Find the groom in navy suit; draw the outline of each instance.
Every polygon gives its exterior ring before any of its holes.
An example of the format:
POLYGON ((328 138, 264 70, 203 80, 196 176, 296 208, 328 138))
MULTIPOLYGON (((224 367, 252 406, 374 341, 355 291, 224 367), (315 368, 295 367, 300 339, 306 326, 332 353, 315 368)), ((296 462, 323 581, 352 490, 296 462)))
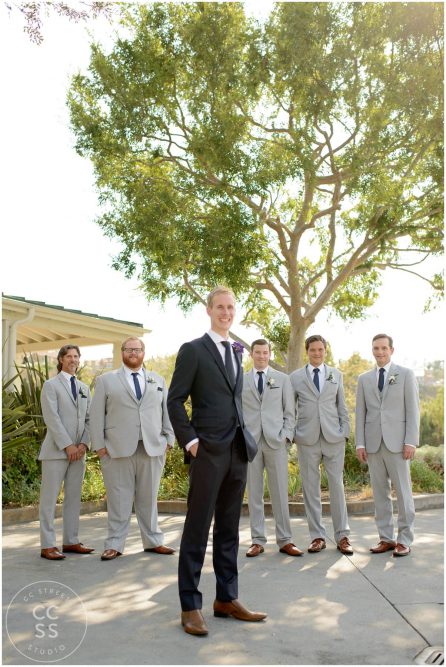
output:
POLYGON ((179 592, 182 611, 181 620, 185 632, 195 635, 206 635, 208 631, 201 612, 202 596, 198 589, 211 522, 214 515, 213 542, 213 563, 216 580, 216 597, 213 608, 216 617, 231 616, 239 620, 258 621, 265 619, 266 614, 249 611, 238 600, 238 580, 237 559, 239 539, 239 522, 247 472, 247 462, 253 459, 257 451, 256 443, 244 425, 241 402, 243 374, 241 363, 241 351, 227 339, 235 314, 235 296, 229 288, 218 286, 208 294, 207 307, 211 328, 204 336, 182 345, 179 351, 167 401, 169 416, 178 442, 185 451, 186 461, 190 462, 188 506, 180 548, 179 565, 179 592), (190 395, 192 404, 192 413, 189 419, 184 404, 190 395))

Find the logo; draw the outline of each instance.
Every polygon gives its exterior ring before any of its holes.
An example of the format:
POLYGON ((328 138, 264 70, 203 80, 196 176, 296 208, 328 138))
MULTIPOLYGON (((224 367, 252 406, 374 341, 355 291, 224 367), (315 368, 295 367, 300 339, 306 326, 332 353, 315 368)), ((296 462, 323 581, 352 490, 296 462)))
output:
POLYGON ((61 583, 53 581, 39 581, 28 585, 18 591, 9 604, 6 614, 6 628, 10 641, 21 655, 36 662, 45 663, 54 663, 64 659, 73 654, 83 641, 87 630, 87 615, 81 599, 71 588, 61 583))

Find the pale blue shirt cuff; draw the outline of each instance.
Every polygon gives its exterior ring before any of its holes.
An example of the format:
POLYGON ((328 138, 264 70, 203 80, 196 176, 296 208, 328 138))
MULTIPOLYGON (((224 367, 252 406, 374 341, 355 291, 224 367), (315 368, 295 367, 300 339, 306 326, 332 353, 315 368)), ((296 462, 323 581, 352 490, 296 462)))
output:
POLYGON ((196 438, 195 439, 186 444, 185 449, 188 452, 193 445, 198 443, 200 439, 196 438))

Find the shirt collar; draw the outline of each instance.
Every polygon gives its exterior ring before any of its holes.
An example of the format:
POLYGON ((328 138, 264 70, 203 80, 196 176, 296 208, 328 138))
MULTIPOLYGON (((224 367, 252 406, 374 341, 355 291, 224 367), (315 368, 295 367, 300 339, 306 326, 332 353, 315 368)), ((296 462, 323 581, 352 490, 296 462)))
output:
MULTIPOLYGON (((391 364, 392 366, 392 361, 389 362, 389 363, 382 367, 388 374, 391 364)), ((376 372, 379 373, 380 367, 377 366, 376 368, 376 372)))
POLYGON ((265 367, 267 368, 260 370, 262 371, 257 370, 254 366, 252 370, 255 377, 256 376, 258 372, 263 372, 265 376, 266 376, 269 370, 269 366, 265 367))
POLYGON ((60 371, 60 373, 70 384, 72 376, 73 377, 75 377, 75 375, 72 375, 64 371, 60 371))
POLYGON ((314 366, 310 364, 308 364, 308 367, 311 373, 314 369, 317 368, 322 372, 325 366, 325 364, 324 363, 319 366, 314 366))
POLYGON ((123 368, 127 375, 130 376, 134 373, 138 373, 138 375, 142 376, 144 375, 142 366, 138 369, 132 369, 123 364, 123 368))
POLYGON ((228 338, 223 337, 222 335, 210 329, 207 333, 216 345, 227 341, 232 343, 232 341, 228 338))

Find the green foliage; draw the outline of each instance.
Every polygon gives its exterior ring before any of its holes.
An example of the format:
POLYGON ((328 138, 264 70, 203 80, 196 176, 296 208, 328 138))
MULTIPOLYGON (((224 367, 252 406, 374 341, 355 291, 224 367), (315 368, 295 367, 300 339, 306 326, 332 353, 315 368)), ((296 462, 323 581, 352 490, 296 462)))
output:
POLYGON ((101 465, 97 455, 87 451, 86 468, 82 491, 81 501, 85 501, 98 500, 104 498, 106 493, 101 469, 101 465))
POLYGON ((427 462, 415 458, 411 464, 411 468, 412 488, 415 493, 427 493, 444 492, 444 477, 435 470, 430 467, 427 462))
POLYGON ((48 377, 48 367, 46 358, 43 367, 38 359, 31 357, 25 359, 23 365, 16 367, 17 373, 9 382, 3 383, 2 400, 3 405, 2 420, 3 435, 2 442, 2 481, 3 503, 23 505, 35 503, 38 498, 40 479, 40 465, 37 459, 41 441, 45 431, 45 427, 41 414, 40 397, 43 384, 48 377))
MULTIPOLYGON (((377 297, 382 269, 414 266, 422 259, 442 252, 443 7, 442 3, 278 3, 264 24, 246 16, 242 3, 159 3, 123 6, 123 25, 110 51, 94 43, 88 73, 74 76, 68 99, 78 152, 92 160, 104 211, 98 222, 107 235, 118 238, 123 246, 113 265, 127 275, 138 273, 148 297, 163 301, 173 296, 185 310, 217 283, 230 284, 246 307, 246 317, 272 338, 277 359, 290 371, 301 365, 305 333, 322 309, 330 309, 345 319, 362 317, 377 297)), ((438 275, 431 278, 433 290, 442 289, 438 275)))
POLYGON ((189 467, 184 464, 184 451, 176 445, 173 449, 167 452, 165 465, 162 478, 160 484, 160 488, 158 497, 161 499, 183 499, 187 498, 189 485, 189 480, 188 473, 189 467))
POLYGON ((429 400, 422 400, 420 406, 420 443, 423 445, 431 445, 436 446, 444 444, 444 386, 437 390, 435 397, 429 400))

